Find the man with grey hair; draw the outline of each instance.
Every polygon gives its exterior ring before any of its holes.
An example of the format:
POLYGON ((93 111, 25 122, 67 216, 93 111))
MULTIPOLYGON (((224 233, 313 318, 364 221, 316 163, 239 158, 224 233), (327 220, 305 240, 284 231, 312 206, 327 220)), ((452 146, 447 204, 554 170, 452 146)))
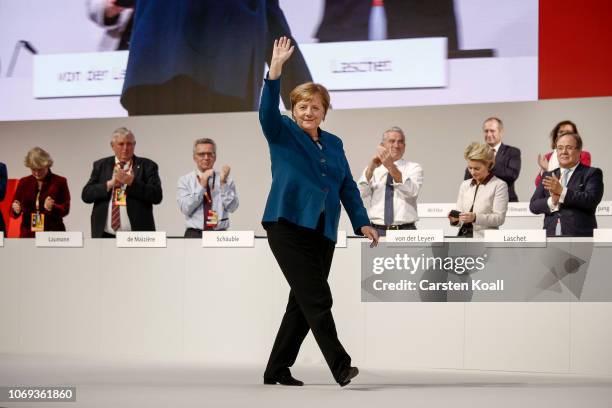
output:
POLYGON ((418 220, 417 205, 417 199, 423 180, 423 170, 419 164, 405 160, 403 156, 405 152, 405 135, 401 128, 394 126, 384 132, 382 140, 370 162, 358 182, 359 189, 373 227, 377 229, 381 235, 385 235, 387 230, 417 229, 415 224, 418 220))
POLYGON ((117 231, 154 231, 153 204, 159 204, 162 200, 162 189, 157 164, 150 159, 134 156, 136 141, 134 134, 128 129, 124 127, 120 127, 113 132, 110 144, 115 155, 94 162, 90 179, 84 187, 82 193, 82 200, 86 203, 94 203, 91 218, 92 238, 115 238, 117 231))
POLYGON ((178 180, 177 193, 177 201, 180 211, 184 215, 186 225, 185 238, 202 238, 202 231, 223 231, 229 228, 229 213, 233 213, 238 207, 239 203, 234 182, 230 176, 230 167, 226 165, 222 166, 221 171, 214 170, 214 165, 216 161, 216 144, 213 139, 205 138, 195 140, 193 148, 193 159, 196 166, 195 170, 183 176, 178 180))

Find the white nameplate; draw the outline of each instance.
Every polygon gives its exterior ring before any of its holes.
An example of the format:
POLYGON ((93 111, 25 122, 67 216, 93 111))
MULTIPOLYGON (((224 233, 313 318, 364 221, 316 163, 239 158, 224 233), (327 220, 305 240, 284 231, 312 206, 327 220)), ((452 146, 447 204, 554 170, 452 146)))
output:
POLYGON ((612 201, 602 201, 598 206, 596 211, 596 215, 601 216, 608 216, 612 215, 612 201))
POLYGON ((439 88, 447 86, 447 38, 434 38, 405 39, 378 41, 358 41, 327 43, 300 44, 300 49, 304 56, 310 71, 317 82, 324 83, 329 90, 414 88, 439 88))
POLYGON ((447 218, 448 214, 451 210, 456 209, 456 203, 420 203, 416 205, 419 218, 447 218))
POLYGON ((506 216, 509 217, 540 217, 540 215, 534 214, 530 211, 529 206, 529 202, 512 202, 508 204, 506 216))
POLYGON ((514 247, 518 246, 533 247, 546 247, 546 230, 542 229, 505 229, 503 230, 484 230, 484 236, 485 246, 490 247, 514 247))
POLYGON ((4 245, 4 232, 0 232, 0 247, 3 247, 4 245))
POLYGON ((347 234, 345 230, 339 230, 337 234, 337 240, 335 246, 337 248, 346 248, 347 246, 347 234))
POLYGON ((226 247, 254 247, 254 231, 205 231, 202 235, 202 247, 209 247, 213 248, 226 247))
POLYGON ((39 54, 34 56, 33 65, 33 93, 35 98, 74 97, 85 96, 112 96, 121 94, 127 65, 128 51, 116 51, 114 52, 55 54, 39 54))
POLYGON ((35 232, 35 243, 36 247, 83 247, 83 233, 72 231, 68 232, 52 231, 47 231, 43 232, 35 232))
POLYGON ((120 248, 166 248, 166 231, 118 231, 116 235, 116 245, 120 248))
POLYGON ((594 229, 593 234, 593 241, 595 246, 600 247, 607 247, 612 246, 612 229, 607 229, 604 228, 600 229, 594 229))
POLYGON ((390 244, 415 245, 429 245, 443 243, 444 241, 444 237, 443 230, 434 230, 386 230, 386 242, 390 244))

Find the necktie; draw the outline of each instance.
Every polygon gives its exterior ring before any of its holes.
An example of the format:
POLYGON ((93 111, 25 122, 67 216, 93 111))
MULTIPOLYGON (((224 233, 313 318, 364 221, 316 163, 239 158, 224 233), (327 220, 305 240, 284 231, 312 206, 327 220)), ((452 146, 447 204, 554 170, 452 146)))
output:
MULTIPOLYGON (((561 184, 563 188, 567 187, 568 177, 569 179, 569 169, 561 169, 561 184)), ((558 236, 562 235, 561 220, 560 222, 561 216, 561 214, 559 210, 557 213, 557 221, 555 229, 555 235, 558 236)))
POLYGON ((564 188, 568 186, 567 185, 569 177, 570 170, 568 169, 562 169, 562 179, 561 183, 564 188))
POLYGON ((389 172, 387 175, 385 191, 384 216, 384 224, 388 226, 393 224, 394 219, 394 215, 393 200, 394 194, 393 179, 389 172))
MULTIPOLYGON (((116 199, 118 190, 121 190, 121 187, 115 187, 113 190, 112 203, 112 207, 111 228, 116 231, 120 228, 121 224, 120 215, 120 206, 116 204, 116 199)), ((122 170, 126 164, 123 162, 119 162, 119 166, 122 170)))
POLYGON ((209 211, 211 210, 212 206, 212 198, 209 180, 207 180, 205 196, 204 197, 204 203, 203 207, 204 217, 203 231, 210 230, 211 228, 207 226, 207 222, 209 211))

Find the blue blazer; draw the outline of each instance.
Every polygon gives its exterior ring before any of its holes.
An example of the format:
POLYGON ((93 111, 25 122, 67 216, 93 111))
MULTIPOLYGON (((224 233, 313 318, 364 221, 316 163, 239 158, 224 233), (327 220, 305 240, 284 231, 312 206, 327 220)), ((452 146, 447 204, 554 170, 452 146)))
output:
MULTIPOLYGON (((8 179, 6 164, 0 162, 0 202, 4 200, 6 192, 8 179)), ((5 225, 2 213, 0 211, 0 231, 5 232, 5 225)))
MULTIPOLYGON (((593 230, 597 225, 595 213, 598 205, 602 200, 604 188, 602 171, 598 168, 578 164, 568 182, 567 191, 564 201, 557 212, 551 213, 547 201, 550 196, 549 192, 544 188, 542 183, 539 184, 530 201, 530 211, 535 214, 544 214, 544 228, 547 232, 547 236, 554 236, 557 221, 560 217, 562 236, 593 236, 593 230)), ((550 172, 544 172, 543 178, 554 173, 558 177, 560 177, 560 168, 550 172)))
POLYGON ((259 117, 263 132, 268 142, 271 160, 272 182, 265 209, 262 222, 274 222, 282 218, 290 222, 306 228, 315 229, 321 213, 325 212, 324 236, 335 242, 337 238, 337 232, 340 214, 340 201, 344 205, 356 234, 362 235, 360 228, 370 224, 367 214, 344 152, 342 142, 337 136, 319 129, 322 150, 314 143, 309 135, 305 132, 290 118, 280 114, 279 106, 280 79, 274 80, 265 79, 259 113, 259 117))

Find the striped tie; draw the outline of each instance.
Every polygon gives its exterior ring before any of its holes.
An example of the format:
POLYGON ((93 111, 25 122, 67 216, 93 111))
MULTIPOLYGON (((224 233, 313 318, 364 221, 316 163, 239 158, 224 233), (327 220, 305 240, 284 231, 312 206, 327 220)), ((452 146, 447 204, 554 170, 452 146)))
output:
MULTIPOLYGON (((115 232, 119 229, 121 225, 120 212, 120 206, 116 204, 116 200, 117 194, 121 188, 117 187, 113 189, 113 194, 111 198, 112 200, 111 227, 115 232)), ((119 166, 122 170, 126 164, 120 161, 119 166)))

